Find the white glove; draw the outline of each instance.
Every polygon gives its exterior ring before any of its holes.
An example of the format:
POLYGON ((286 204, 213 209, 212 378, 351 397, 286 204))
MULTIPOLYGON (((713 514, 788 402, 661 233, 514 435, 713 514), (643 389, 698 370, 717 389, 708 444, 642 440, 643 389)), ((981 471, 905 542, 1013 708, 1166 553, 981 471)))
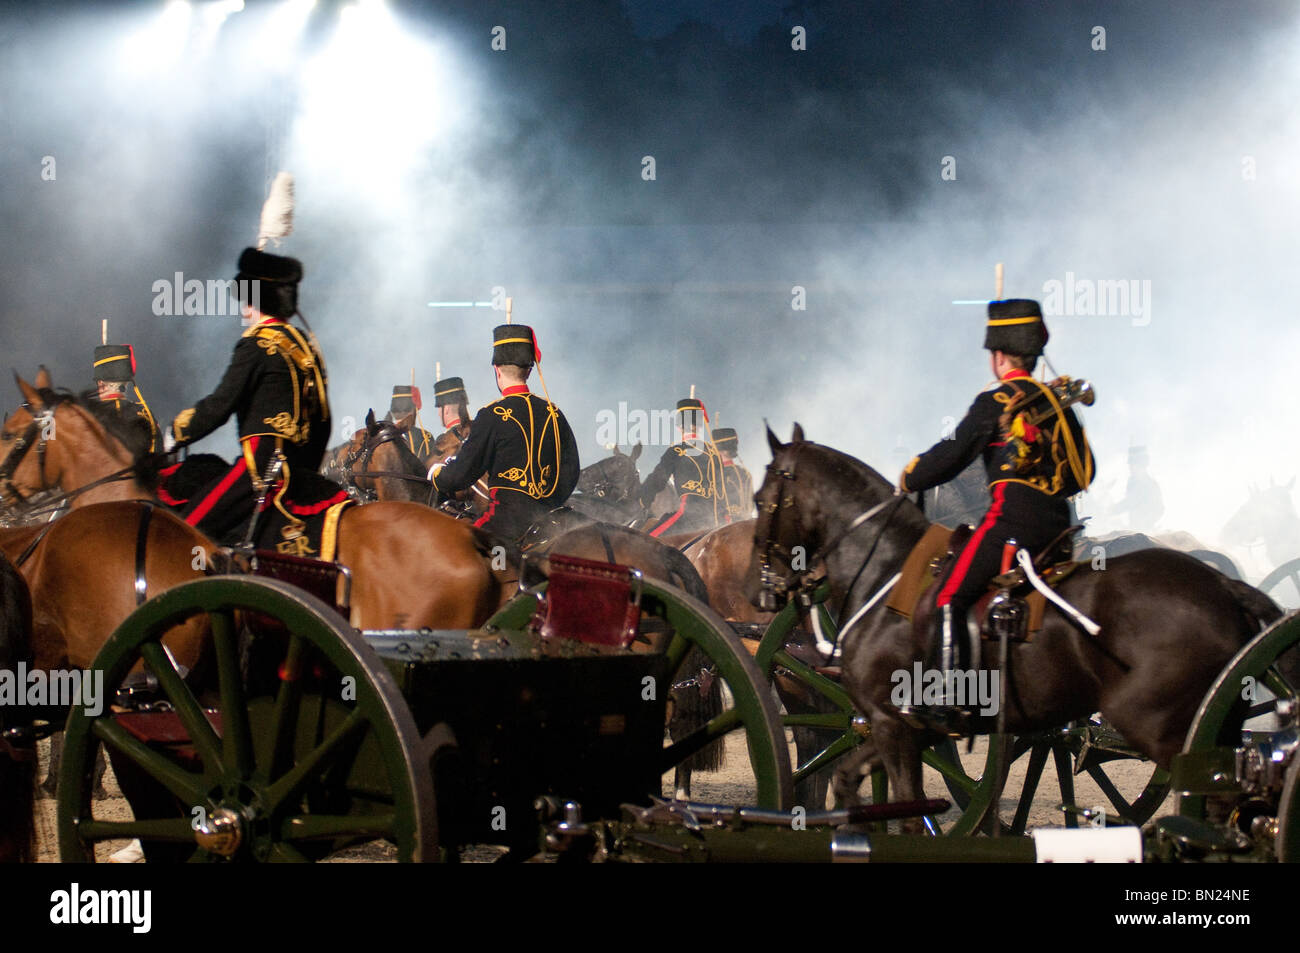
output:
POLYGON ((170 453, 176 448, 176 441, 169 425, 169 427, 163 431, 163 449, 165 453, 170 453))

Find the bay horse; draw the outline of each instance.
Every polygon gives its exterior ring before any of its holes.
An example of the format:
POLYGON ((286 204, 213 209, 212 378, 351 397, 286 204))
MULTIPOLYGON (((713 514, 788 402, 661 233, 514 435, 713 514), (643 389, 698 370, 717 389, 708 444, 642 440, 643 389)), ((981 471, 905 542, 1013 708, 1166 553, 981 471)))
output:
MULTIPOLYGON (((352 569, 352 625, 365 629, 406 628, 470 628, 485 622, 500 602, 500 586, 483 559, 480 540, 467 525, 424 506, 406 502, 387 502, 348 507, 339 521, 336 561, 352 569)), ((18 380, 25 404, 7 418, 3 433, 4 466, 17 455, 8 487, 0 487, 6 497, 28 495, 57 486, 70 497, 73 510, 105 497, 120 500, 154 499, 146 474, 149 460, 132 453, 110 415, 93 403, 18 380), (17 452, 22 435, 37 432, 47 436, 17 452)))
MULTIPOLYGON (((1100 626, 1099 635, 1089 635, 1051 607, 1033 640, 1009 646, 1009 670, 1000 673, 1006 697, 1005 730, 1019 734, 1047 730, 1100 711, 1132 746, 1162 767, 1169 767, 1207 690, 1238 649, 1281 611, 1259 591, 1226 577, 1193 557, 1167 549, 1147 549, 1109 560, 1101 572, 1081 567, 1061 583, 1057 592, 1100 626)), ((906 675, 927 653, 911 622, 887 609, 882 598, 845 632, 845 619, 884 589, 929 525, 918 508, 872 468, 841 452, 807 441, 797 423, 790 443, 784 444, 768 429, 773 458, 759 492, 755 543, 759 550, 763 590, 780 599, 799 587, 805 572, 791 567, 791 552, 796 545, 825 561, 833 606, 840 607, 843 683, 871 727, 868 742, 837 768, 835 790, 844 805, 857 803, 862 768, 884 767, 895 799, 922 798, 921 745, 935 737, 904 722, 893 699, 899 673, 906 675)), ((976 720, 977 733, 994 731, 993 716, 976 720)))

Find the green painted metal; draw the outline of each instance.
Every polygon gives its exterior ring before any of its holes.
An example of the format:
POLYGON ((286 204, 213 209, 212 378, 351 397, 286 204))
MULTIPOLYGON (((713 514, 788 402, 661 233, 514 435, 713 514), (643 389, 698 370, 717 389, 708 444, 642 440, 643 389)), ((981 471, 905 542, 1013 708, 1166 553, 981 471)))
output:
MULTIPOLYGON (((745 731, 751 767, 755 776, 759 807, 787 810, 793 805, 793 782, 788 750, 774 694, 766 678, 733 630, 707 606, 668 584, 647 577, 643 584, 642 610, 666 620, 674 634, 666 652, 670 661, 684 658, 690 646, 695 645, 713 665, 731 692, 734 708, 708 725, 702 734, 706 740, 721 737, 732 729, 741 728, 745 731)), ((689 745, 674 744, 666 748, 662 765, 666 770, 689 755, 689 745)))
POLYGON ((1296 757, 1289 768, 1280 798, 1278 821, 1278 834, 1276 840, 1276 857, 1279 862, 1288 863, 1300 863, 1300 757, 1296 757))
MULTIPOLYGON (((1200 758, 1224 758, 1224 752, 1237 747, 1240 742, 1240 729, 1248 708, 1243 695, 1248 678, 1269 688, 1279 697, 1297 698, 1297 686, 1291 685, 1273 665, 1282 654, 1300 644, 1300 612, 1292 612, 1270 626, 1245 645, 1221 672, 1203 700, 1189 730, 1182 754, 1200 758)), ((1177 810, 1180 816, 1205 820, 1208 806, 1205 793, 1190 793, 1179 796, 1177 810)), ((1184 774, 1190 770, 1189 763, 1180 755, 1175 762, 1175 773, 1184 774)))
POLYGON ((237 859, 277 861, 317 859, 345 841, 383 837, 396 843, 403 861, 437 858, 436 808, 428 764, 420 762, 420 737, 390 674, 361 637, 320 600, 285 583, 254 576, 205 578, 167 591, 139 608, 111 636, 93 663, 112 690, 141 659, 155 675, 189 735, 200 769, 192 770, 126 732, 107 708, 96 718, 79 705, 69 713, 59 785, 58 823, 62 861, 93 861, 96 841, 140 836, 149 850, 172 845, 173 855, 199 861, 217 859, 194 842, 193 807, 210 815, 223 807, 250 818, 237 859), (170 793, 164 816, 119 823, 92 818, 90 782, 96 751, 102 745, 150 791, 170 793), (160 638, 176 624, 201 614, 210 624, 218 685, 201 703, 161 646, 160 638), (275 621, 279 634, 254 637, 280 665, 254 682, 241 675, 240 615, 245 609, 275 621), (212 728, 203 710, 214 701, 220 707, 221 734, 212 728))

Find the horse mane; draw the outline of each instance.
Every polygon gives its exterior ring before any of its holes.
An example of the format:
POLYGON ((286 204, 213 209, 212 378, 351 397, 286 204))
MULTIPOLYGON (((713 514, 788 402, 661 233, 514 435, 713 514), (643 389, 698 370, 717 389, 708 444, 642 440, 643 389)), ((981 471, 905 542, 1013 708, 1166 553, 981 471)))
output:
POLYGON ((894 493, 894 485, 871 466, 844 452, 828 446, 808 441, 803 441, 786 445, 791 449, 804 448, 824 464, 823 473, 836 479, 861 485, 865 482, 874 493, 883 497, 894 493))
POLYGON ((136 480, 151 493, 156 489, 159 479, 159 471, 166 461, 165 455, 149 453, 153 434, 147 421, 135 414, 123 415, 106 402, 99 401, 96 390, 89 390, 77 393, 65 388, 40 388, 39 392, 43 404, 51 409, 68 403, 88 413, 104 430, 109 438, 120 444, 131 457, 136 480))

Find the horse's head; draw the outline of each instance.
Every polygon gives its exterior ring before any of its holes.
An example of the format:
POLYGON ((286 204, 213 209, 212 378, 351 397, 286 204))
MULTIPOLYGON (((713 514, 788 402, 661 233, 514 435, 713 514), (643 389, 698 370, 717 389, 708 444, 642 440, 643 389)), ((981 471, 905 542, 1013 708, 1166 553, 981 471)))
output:
POLYGON ((791 442, 783 445, 769 427, 766 434, 774 458, 755 497, 758 516, 755 522, 754 539, 761 590, 754 604, 763 611, 776 611, 794 591, 808 595, 815 586, 810 574, 818 564, 832 556, 845 542, 853 542, 842 550, 840 555, 861 553, 861 565, 865 568, 899 510, 906 511, 899 524, 925 523, 919 511, 873 469, 850 456, 805 440, 801 426, 795 423, 791 442), (876 530, 857 533, 870 522, 876 530))
POLYGON ((576 489, 583 494, 612 502, 621 502, 636 497, 640 487, 640 479, 636 464, 643 448, 639 441, 630 454, 624 454, 615 444, 612 456, 584 468, 580 473, 576 489))
POLYGON ((52 477, 47 457, 51 440, 57 431, 54 416, 61 401, 52 393, 49 372, 42 366, 34 384, 14 374, 24 402, 14 411, 6 415, 0 438, 0 501, 8 507, 19 506, 37 493, 56 485, 57 473, 52 477))
POLYGON ((348 445, 342 471, 347 487, 366 499, 424 499, 424 493, 414 489, 415 484, 426 484, 425 468, 405 444, 403 430, 392 422, 376 421, 373 410, 369 410, 365 422, 365 428, 357 431, 348 445))
POLYGON ((1288 535, 1295 527, 1298 519, 1292 494, 1295 484, 1295 477, 1286 483, 1278 484, 1270 477, 1270 486, 1264 487, 1250 486, 1248 498, 1229 519, 1224 528, 1222 536, 1225 541, 1238 545, 1257 545, 1281 534, 1288 535))
POLYGON ((760 589, 755 605, 763 611, 774 612, 781 607, 807 573, 808 533, 809 528, 799 510, 800 501, 795 487, 800 452, 805 443, 801 425, 795 423, 791 443, 783 445, 768 426, 767 437, 773 456, 761 485, 754 498, 757 510, 754 534, 760 589))

